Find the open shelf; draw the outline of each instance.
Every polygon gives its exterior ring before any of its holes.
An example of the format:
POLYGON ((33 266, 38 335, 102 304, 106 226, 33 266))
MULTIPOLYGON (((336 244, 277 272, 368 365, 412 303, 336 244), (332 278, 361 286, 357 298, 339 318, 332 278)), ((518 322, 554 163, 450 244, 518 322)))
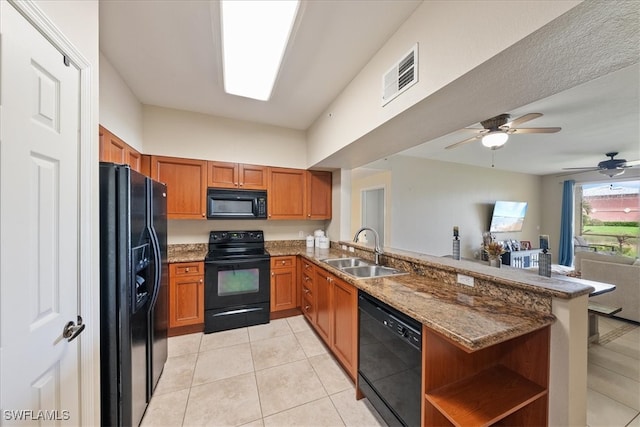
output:
POLYGON ((546 394, 547 389, 527 379, 515 372, 501 365, 497 365, 483 370, 472 376, 430 391, 426 393, 426 399, 433 405, 452 423, 457 426, 487 426, 497 422, 546 394))

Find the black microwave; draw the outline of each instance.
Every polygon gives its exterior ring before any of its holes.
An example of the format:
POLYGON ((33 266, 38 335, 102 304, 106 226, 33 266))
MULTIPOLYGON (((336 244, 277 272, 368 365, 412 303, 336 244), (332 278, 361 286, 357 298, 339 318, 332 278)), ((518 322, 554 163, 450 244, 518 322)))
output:
POLYGON ((267 219, 267 192, 262 190, 244 190, 226 189, 208 188, 207 195, 207 219, 267 219))

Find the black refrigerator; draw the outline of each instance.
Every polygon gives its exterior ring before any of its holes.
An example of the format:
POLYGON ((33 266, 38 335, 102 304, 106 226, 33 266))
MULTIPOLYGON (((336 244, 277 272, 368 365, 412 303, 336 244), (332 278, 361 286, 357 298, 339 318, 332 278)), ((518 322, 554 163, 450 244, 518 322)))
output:
POLYGON ((100 193, 100 293, 101 325, 100 329, 101 381, 101 422, 103 426, 135 426, 139 425, 161 374, 167 357, 168 293, 166 186, 132 170, 128 166, 101 162, 99 179, 100 193))

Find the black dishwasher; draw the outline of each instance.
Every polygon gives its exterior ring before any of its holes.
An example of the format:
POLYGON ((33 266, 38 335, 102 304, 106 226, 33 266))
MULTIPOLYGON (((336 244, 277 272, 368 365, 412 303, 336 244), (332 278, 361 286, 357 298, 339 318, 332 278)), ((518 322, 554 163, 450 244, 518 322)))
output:
POLYGON ((364 292, 359 291, 359 359, 358 370, 359 388, 384 419, 389 426, 419 426, 421 410, 421 347, 422 343, 420 323, 364 292))

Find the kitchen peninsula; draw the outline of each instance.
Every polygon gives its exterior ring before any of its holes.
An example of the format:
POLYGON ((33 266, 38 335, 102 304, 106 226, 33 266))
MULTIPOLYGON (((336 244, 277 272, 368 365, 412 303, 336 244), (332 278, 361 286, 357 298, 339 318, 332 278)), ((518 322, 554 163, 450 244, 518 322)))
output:
MULTIPOLYGON (((463 261, 389 249, 381 257, 381 264, 408 271, 410 275, 370 279, 356 279, 322 262, 327 258, 354 256, 373 260, 373 253, 370 248, 349 242, 332 243, 332 249, 307 249, 302 241, 267 242, 267 249, 272 256, 298 256, 346 283, 379 299, 422 323, 428 342, 444 348, 451 360, 478 356, 486 360, 479 364, 489 368, 470 376, 483 383, 490 376, 507 375, 506 381, 524 383, 527 395, 516 405, 536 407, 547 415, 549 425, 568 425, 586 414, 586 387, 587 297, 593 290, 588 281, 541 277, 531 272, 508 268, 498 269, 470 261, 463 261), (503 370, 492 370, 496 362, 486 361, 487 357, 503 358, 503 353, 517 354, 517 358, 532 358, 523 363, 537 366, 534 370, 542 370, 541 381, 532 381, 518 372, 519 368, 503 370), (471 278, 473 287, 457 283, 471 278)), ((423 413, 423 423, 427 425, 440 419, 441 410, 423 413), (425 418, 431 412, 431 418, 425 418)), ((510 409, 499 409, 508 421, 521 420, 517 415, 524 413, 516 408, 509 414, 510 409)), ((440 409, 439 396, 423 392, 427 408, 433 401, 440 409)), ((182 261, 191 260, 177 246, 174 250, 182 261)), ((502 390, 494 385, 494 389, 481 389, 485 395, 502 390)), ((538 419, 524 412, 526 420, 538 419)), ((194 257, 202 257, 202 251, 194 251, 194 257)), ((437 356, 427 350, 423 354, 437 356)), ((438 363, 452 363, 441 359, 438 363)), ((509 364, 502 359, 499 364, 509 364)), ((443 388, 435 387, 439 393, 443 388)))

